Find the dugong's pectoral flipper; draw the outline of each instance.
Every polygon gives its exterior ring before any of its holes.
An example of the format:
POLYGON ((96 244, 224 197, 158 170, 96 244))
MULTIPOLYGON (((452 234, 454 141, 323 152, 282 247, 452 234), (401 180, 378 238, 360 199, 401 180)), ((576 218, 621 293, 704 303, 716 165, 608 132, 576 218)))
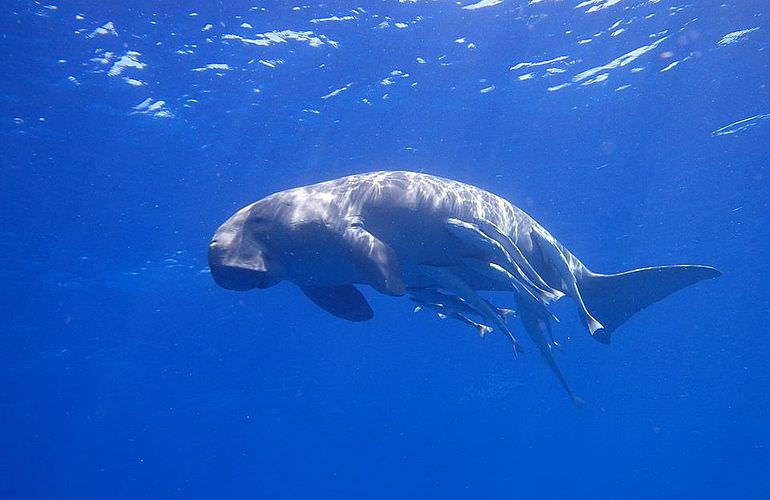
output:
POLYGON ((317 305, 328 312, 340 318, 356 322, 370 320, 373 316, 373 312, 370 306, 362 294, 352 285, 339 285, 341 286, 318 287, 301 287, 304 294, 317 305))
POLYGON ((354 224, 347 227, 343 233, 343 240, 351 251, 355 260, 356 265, 368 281, 371 286, 381 293, 394 296, 400 296, 406 294, 406 288, 402 280, 400 266, 397 254, 386 244, 370 233, 359 224, 354 224))
POLYGON ((510 331, 501 316, 492 306, 475 292, 472 288, 453 272, 449 268, 427 265, 420 265, 419 270, 432 279, 437 287, 443 288, 454 293, 460 297, 476 310, 488 321, 492 323, 508 336, 514 347, 515 352, 523 352, 522 346, 510 331))
POLYGON ((527 332, 539 349, 544 360, 548 365, 556 376, 562 386, 573 401, 577 407, 583 407, 584 401, 573 393, 566 381, 552 354, 552 344, 553 340, 548 316, 544 315, 541 307, 529 297, 519 294, 517 296, 518 307, 521 320, 527 332))

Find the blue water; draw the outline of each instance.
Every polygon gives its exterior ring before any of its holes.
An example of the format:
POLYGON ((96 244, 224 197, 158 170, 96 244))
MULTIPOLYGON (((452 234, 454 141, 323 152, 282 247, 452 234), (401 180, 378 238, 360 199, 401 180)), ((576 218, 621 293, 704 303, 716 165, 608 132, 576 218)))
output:
POLYGON ((0 335, 0 499, 271 498, 768 498, 770 387, 767 284, 770 277, 770 11, 765 1, 603 0, 577 7, 580 1, 510 1, 471 10, 453 2, 191 2, 10 2, 2 10, 0 239, 3 325, 0 335), (410 302, 364 291, 377 313, 370 323, 352 324, 323 313, 289 284, 241 294, 216 287, 207 272, 205 252, 212 233, 233 211, 272 192, 348 174, 380 169, 412 169, 461 180, 502 195, 527 211, 595 271, 614 272, 647 265, 690 263, 714 265, 725 274, 679 292, 633 317, 606 347, 589 338, 569 300, 556 303, 556 335, 566 347, 556 358, 586 408, 575 409, 532 346, 516 360, 502 335, 480 339, 464 326, 413 311, 410 302))

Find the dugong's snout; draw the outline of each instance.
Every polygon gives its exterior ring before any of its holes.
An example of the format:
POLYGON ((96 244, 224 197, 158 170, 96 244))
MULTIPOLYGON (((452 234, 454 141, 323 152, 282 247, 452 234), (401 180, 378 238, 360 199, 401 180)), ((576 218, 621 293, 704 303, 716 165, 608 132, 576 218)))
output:
POLYGON ((257 248, 249 248, 246 252, 242 247, 235 251, 215 239, 210 243, 208 254, 209 266, 213 279, 219 286, 231 290, 244 291, 256 288, 267 288, 273 285, 278 281, 271 273, 266 261, 264 252, 257 248))

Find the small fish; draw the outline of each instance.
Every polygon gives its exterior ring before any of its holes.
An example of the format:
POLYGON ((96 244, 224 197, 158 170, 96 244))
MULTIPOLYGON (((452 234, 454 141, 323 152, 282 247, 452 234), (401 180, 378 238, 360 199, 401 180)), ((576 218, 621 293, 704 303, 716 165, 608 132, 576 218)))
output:
MULTIPOLYGON (((411 300, 424 304, 436 304, 441 305, 454 312, 467 316, 469 315, 483 318, 483 315, 459 296, 443 293, 434 288, 409 288, 408 291, 411 295, 411 300)), ((510 316, 515 316, 515 311, 511 309, 497 307, 489 301, 485 300, 488 305, 496 311, 503 321, 507 321, 510 316)))
POLYGON ((414 311, 418 312, 424 308, 428 308, 437 311, 437 314, 440 319, 444 319, 449 318, 457 320, 476 329, 482 339, 494 330, 491 327, 477 322, 460 313, 452 311, 441 304, 421 303, 422 305, 416 306, 414 311))

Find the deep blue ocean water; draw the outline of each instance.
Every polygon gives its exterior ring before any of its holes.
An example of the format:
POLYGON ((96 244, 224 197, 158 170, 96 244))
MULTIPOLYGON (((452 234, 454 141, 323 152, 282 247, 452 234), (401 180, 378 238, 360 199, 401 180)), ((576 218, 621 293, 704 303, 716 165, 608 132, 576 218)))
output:
POLYGON ((596 0, 480 2, 400 1, 346 2, 37 2, 12 0, 2 8, 0 114, 0 272, 3 314, 0 341, 0 499, 270 498, 770 498, 770 347, 768 283, 770 276, 770 9, 765 1, 596 0), (352 173, 381 169, 410 169, 453 178, 496 192, 526 210, 593 270, 610 273, 647 265, 691 263, 714 265, 725 275, 685 289, 634 316, 606 347, 589 338, 569 300, 556 303, 559 365, 587 406, 574 408, 532 346, 516 360, 502 335, 481 340, 461 324, 414 312, 411 302, 364 291, 377 313, 368 323, 349 323, 322 312, 289 284, 241 294, 216 287, 207 271, 206 248, 212 233, 233 211, 272 192, 352 173))

